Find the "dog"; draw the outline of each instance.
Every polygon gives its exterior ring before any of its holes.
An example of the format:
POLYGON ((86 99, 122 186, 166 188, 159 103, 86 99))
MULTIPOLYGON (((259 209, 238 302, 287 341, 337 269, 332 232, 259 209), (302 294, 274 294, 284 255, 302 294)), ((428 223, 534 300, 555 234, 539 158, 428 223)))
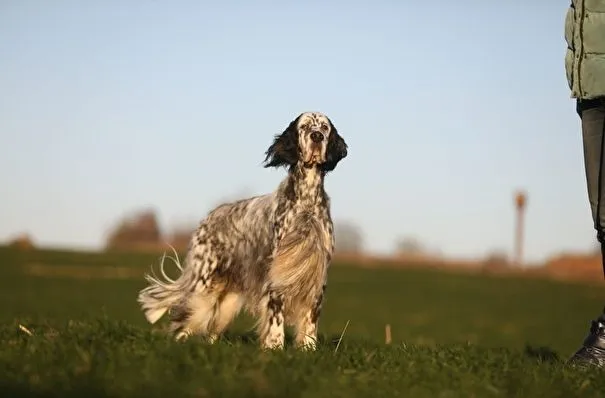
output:
POLYGON ((175 280, 168 278, 162 268, 163 280, 152 274, 146 274, 144 279, 150 284, 139 292, 138 301, 148 322, 155 324, 167 311, 170 319, 170 330, 177 341, 193 335, 200 335, 213 343, 243 308, 257 318, 256 328, 261 347, 268 349, 284 349, 285 324, 295 327, 295 343, 297 347, 315 350, 317 344, 318 324, 327 283, 327 273, 334 249, 334 232, 330 209, 330 200, 324 188, 324 179, 348 153, 348 146, 328 116, 318 112, 304 112, 294 119, 281 134, 275 135, 272 143, 265 153, 264 167, 287 168, 287 174, 274 192, 223 204, 211 210, 192 235, 184 265, 175 260, 181 274, 175 280))

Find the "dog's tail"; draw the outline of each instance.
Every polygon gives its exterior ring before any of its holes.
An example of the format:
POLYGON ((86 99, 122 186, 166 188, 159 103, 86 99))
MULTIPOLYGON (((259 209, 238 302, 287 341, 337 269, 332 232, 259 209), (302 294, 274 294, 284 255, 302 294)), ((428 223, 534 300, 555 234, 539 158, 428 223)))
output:
POLYGON ((173 249, 175 257, 168 256, 164 253, 160 261, 160 270, 163 280, 157 277, 151 266, 151 274, 145 274, 145 280, 149 282, 149 285, 140 291, 137 300, 141 307, 147 320, 152 324, 156 322, 174 305, 182 300, 185 292, 183 267, 180 263, 177 252, 173 249), (167 276, 164 270, 164 262, 166 258, 172 260, 180 272, 179 278, 173 279, 167 276))

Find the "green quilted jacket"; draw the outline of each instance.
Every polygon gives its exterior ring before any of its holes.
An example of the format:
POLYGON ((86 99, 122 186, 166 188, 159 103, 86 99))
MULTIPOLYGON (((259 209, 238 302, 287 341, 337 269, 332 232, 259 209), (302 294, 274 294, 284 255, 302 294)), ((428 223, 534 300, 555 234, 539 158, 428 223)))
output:
POLYGON ((567 78, 571 92, 571 97, 575 98, 588 99, 605 96, 605 0, 572 0, 572 4, 568 10, 565 19, 565 39, 568 46, 565 57, 565 66, 567 78))

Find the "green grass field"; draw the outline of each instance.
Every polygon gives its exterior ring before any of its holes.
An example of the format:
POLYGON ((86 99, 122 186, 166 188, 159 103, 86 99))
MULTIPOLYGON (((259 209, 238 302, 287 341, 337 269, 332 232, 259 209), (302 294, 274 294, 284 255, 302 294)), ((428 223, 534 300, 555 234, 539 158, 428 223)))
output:
POLYGON ((320 325, 321 343, 318 352, 301 353, 289 347, 284 352, 259 352, 249 317, 241 316, 221 341, 211 346, 193 340, 176 344, 158 328, 146 324, 136 302, 137 291, 144 286, 143 275, 159 256, 135 254, 93 254, 52 251, 20 251, 0 247, 0 344, 0 396, 70 396, 277 397, 426 397, 575 397, 603 396, 605 392, 605 371, 568 368, 564 362, 585 336, 590 321, 605 303, 605 290, 601 287, 539 280, 468 275, 427 270, 362 269, 337 263, 330 271, 327 299, 320 325), (393 342, 389 346, 384 343, 385 324, 391 324, 393 342), (348 321, 348 326, 336 351, 336 345, 348 321), (23 324, 32 334, 18 328, 23 324))

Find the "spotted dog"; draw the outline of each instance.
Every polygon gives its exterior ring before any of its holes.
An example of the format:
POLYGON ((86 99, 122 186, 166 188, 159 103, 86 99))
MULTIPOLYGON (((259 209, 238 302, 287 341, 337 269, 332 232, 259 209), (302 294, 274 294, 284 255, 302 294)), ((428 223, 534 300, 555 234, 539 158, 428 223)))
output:
POLYGON ((163 278, 146 274, 149 285, 140 291, 138 301, 147 320, 153 325, 168 311, 171 330, 177 340, 200 334, 213 343, 243 308, 257 318, 257 331, 262 348, 281 349, 284 345, 284 325, 293 325, 296 331, 295 342, 298 347, 312 349, 316 348, 319 319, 327 281, 327 274, 334 248, 333 225, 330 212, 330 200, 324 188, 324 179, 347 154, 347 145, 329 118, 319 112, 305 112, 294 119, 282 133, 275 136, 271 146, 267 149, 264 167, 285 167, 288 173, 274 192, 221 205, 210 211, 193 234, 183 267, 176 261, 181 274, 174 280, 167 277, 161 265, 163 278))

